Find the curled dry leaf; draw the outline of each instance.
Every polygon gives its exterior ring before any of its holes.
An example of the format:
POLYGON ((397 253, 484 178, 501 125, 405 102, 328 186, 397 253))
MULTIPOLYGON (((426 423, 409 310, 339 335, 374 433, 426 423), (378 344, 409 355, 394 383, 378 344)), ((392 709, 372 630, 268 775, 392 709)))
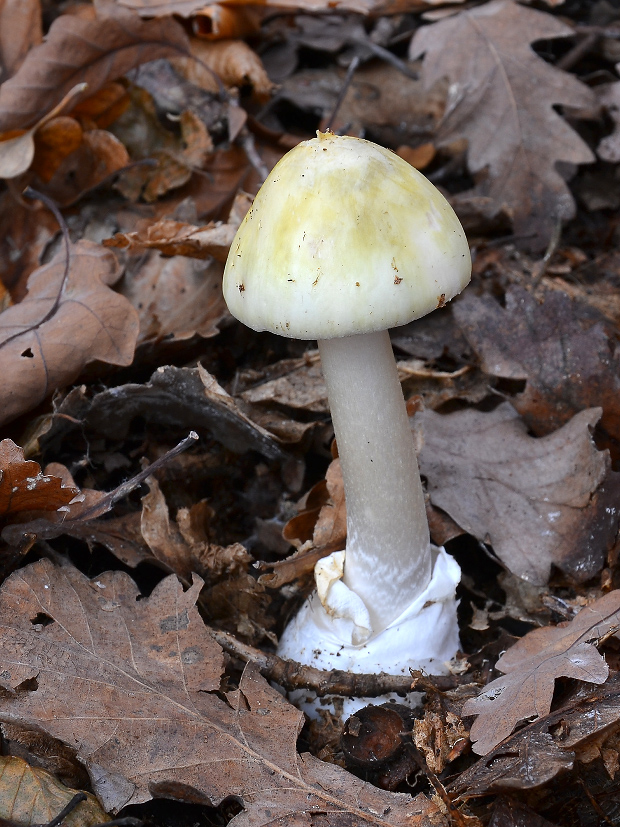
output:
POLYGON ((101 184, 112 175, 125 167, 131 162, 126 148, 111 132, 100 129, 92 129, 83 133, 80 145, 71 153, 61 160, 52 177, 44 188, 45 193, 62 206, 70 206, 85 194, 101 184))
POLYGON ((484 413, 471 409, 443 416, 426 410, 416 415, 413 423, 422 430, 424 443, 419 456, 421 473, 427 478, 432 503, 445 511, 465 530, 483 542, 489 542, 504 565, 515 574, 535 584, 547 583, 552 563, 580 583, 595 575, 603 564, 606 552, 614 545, 618 528, 619 513, 620 475, 613 473, 608 452, 597 452, 589 432, 600 416, 600 409, 583 410, 558 431, 538 439, 529 436, 522 421, 509 403, 504 403, 490 413, 484 413))
POLYGON ((49 112, 77 83, 87 83, 89 95, 143 63, 160 58, 188 52, 188 41, 182 26, 172 19, 158 19, 145 21, 118 7, 107 7, 115 10, 114 15, 89 21, 72 15, 62 15, 53 22, 44 43, 30 50, 16 74, 0 86, 0 132, 34 126, 43 114, 49 112))
MULTIPOLYGON (((64 786, 49 773, 37 767, 32 767, 19 757, 7 756, 0 756, 0 818, 18 825, 46 824, 56 817, 69 803, 77 791, 64 786)), ((86 794, 86 800, 81 802, 61 821, 67 827, 88 827, 106 822, 108 818, 92 794, 86 794)))
POLYGON ((602 407, 601 425, 613 438, 620 439, 620 352, 616 344, 616 335, 604 315, 575 292, 570 297, 562 290, 547 290, 535 296, 518 286, 511 286, 506 293, 505 308, 491 297, 478 297, 465 293, 453 309, 458 325, 480 360, 482 369, 489 375, 527 381, 526 389, 513 400, 514 405, 536 434, 546 434, 564 424, 578 411, 598 405, 602 407))
POLYGON ((224 263, 234 235, 237 229, 228 224, 210 222, 207 226, 199 227, 170 219, 163 219, 149 225, 142 231, 126 233, 117 233, 113 238, 104 240, 103 245, 107 247, 117 247, 131 251, 138 249, 158 249, 163 255, 170 256, 178 255, 200 259, 205 259, 211 256, 224 263))
POLYGON ((340 768, 296 752, 296 742, 303 716, 260 676, 256 666, 247 666, 236 690, 226 692, 221 686, 224 654, 205 627, 194 605, 201 587, 200 580, 185 592, 173 575, 160 582, 149 597, 141 599, 133 581, 123 572, 107 572, 90 581, 70 565, 57 568, 44 559, 13 574, 0 590, 0 682, 8 691, 0 701, 0 719, 18 720, 73 746, 90 773, 93 787, 106 809, 114 811, 164 793, 179 800, 208 801, 215 805, 233 795, 246 807, 230 824, 248 827, 278 823, 306 823, 308 814, 317 813, 325 826, 341 824, 410 827, 440 827, 446 823, 435 806, 423 796, 387 793, 357 779, 340 768), (45 624, 30 620, 45 615, 45 624))
POLYGON ((329 410, 326 387, 322 374, 318 351, 307 351, 302 358, 280 360, 277 364, 268 366, 264 376, 256 375, 250 387, 238 395, 244 402, 276 409, 286 408, 303 411, 314 414, 327 414, 329 410))
POLYGON ((49 474, 43 474, 38 463, 25 459, 23 449, 9 439, 5 439, 0 442, 0 521, 10 520, 14 522, 20 513, 40 511, 56 511, 62 508, 66 511, 69 504, 80 491, 72 485, 66 486, 62 478, 49 474))
POLYGON ((330 548, 343 547, 346 540, 346 509, 343 478, 339 459, 337 458, 330 463, 324 480, 319 481, 302 500, 303 506, 298 514, 287 522, 283 530, 284 538, 298 547, 309 542, 313 548, 330 548))
POLYGON ((60 116, 52 119, 39 128, 34 136, 35 156, 32 167, 34 172, 45 182, 49 181, 65 157, 77 149, 82 142, 83 132, 81 126, 74 118, 66 116, 60 116))
POLYGON ((545 627, 531 631, 499 658, 495 668, 506 674, 487 685, 477 698, 468 700, 463 708, 463 715, 478 715, 471 729, 470 736, 477 754, 486 754, 496 747, 522 721, 546 715, 550 710, 556 678, 567 677, 594 683, 604 683, 609 673, 608 666, 593 644, 620 630, 620 590, 615 590, 582 609, 572 621, 561 623, 555 627, 545 627))
POLYGON ((117 247, 131 252, 137 249, 157 249, 165 256, 173 256, 177 255, 200 259, 212 257, 221 262, 225 263, 231 243, 241 221, 251 205, 252 197, 242 191, 236 195, 227 224, 210 222, 208 225, 200 227, 169 219, 162 219, 135 232, 117 233, 110 239, 104 239, 102 243, 107 247, 117 247))
POLYGON ((156 559, 169 571, 176 573, 183 582, 190 584, 192 572, 207 579, 218 579, 223 573, 236 574, 246 571, 252 558, 241 544, 237 543, 226 548, 210 543, 205 533, 201 533, 200 516, 204 516, 204 510, 199 502, 191 509, 182 509, 177 516, 177 521, 171 521, 166 501, 155 478, 148 479, 149 493, 142 498, 141 533, 156 559))
POLYGON ((173 56, 171 63, 187 80, 208 91, 219 92, 219 87, 214 73, 226 87, 250 85, 259 98, 267 99, 274 89, 274 85, 269 78, 258 55, 242 40, 209 41, 193 37, 190 43, 192 57, 173 56))
POLYGON ((567 220, 575 214, 575 203, 556 163, 584 164, 594 161, 592 151, 554 109, 558 105, 595 110, 596 104, 593 92, 573 76, 558 69, 537 56, 529 44, 535 40, 570 37, 574 31, 557 17, 520 6, 511 0, 493 0, 417 30, 411 45, 410 57, 414 59, 424 54, 423 73, 428 86, 447 76, 450 82, 449 101, 437 136, 439 145, 466 139, 468 165, 478 182, 471 195, 489 198, 486 211, 491 218, 506 209, 512 217, 516 233, 531 237, 531 246, 545 249, 558 219, 567 220))
POLYGON ((126 171, 114 186, 127 198, 134 201, 141 198, 150 204, 172 189, 180 187, 187 183, 195 169, 202 169, 213 150, 213 142, 205 124, 193 111, 186 110, 179 117, 181 137, 176 146, 171 146, 151 153, 152 159, 157 162, 155 168, 144 165, 137 165, 126 171))
MULTIPOLYGON (((260 5, 268 8, 283 9, 289 9, 297 13, 301 10, 305 12, 324 12, 328 13, 349 11, 364 14, 387 14, 408 13, 430 9, 443 0, 266 0, 260 5)), ((152 16, 164 14, 176 14, 187 16, 204 7, 205 3, 198 0, 118 0, 122 5, 130 8, 146 16, 152 16)), ((465 0, 455 0, 458 4, 465 0)), ((229 0, 223 0, 223 3, 228 4, 229 0)))
POLYGON ((53 391, 72 382, 88 362, 99 360, 117 365, 128 365, 132 361, 138 329, 137 315, 127 300, 108 288, 119 278, 119 268, 112 253, 91 242, 81 241, 71 247, 67 274, 64 249, 51 262, 32 273, 28 281, 28 294, 22 302, 7 309, 0 316, 0 372, 3 378, 3 408, 0 414, 0 423, 5 423, 39 404, 53 391))

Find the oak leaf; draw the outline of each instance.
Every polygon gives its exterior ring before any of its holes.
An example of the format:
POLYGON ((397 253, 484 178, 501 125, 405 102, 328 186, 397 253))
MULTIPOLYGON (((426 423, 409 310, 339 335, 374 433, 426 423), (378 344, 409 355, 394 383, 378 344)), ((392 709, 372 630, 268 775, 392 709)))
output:
POLYGON ((0 718, 32 726, 72 746, 89 770, 94 790, 108 811, 160 795, 215 804, 234 795, 246 809, 230 822, 239 827, 280 824, 304 825, 316 814, 323 825, 391 825, 421 827, 446 824, 436 807, 423 796, 387 793, 361 781, 340 768, 296 752, 296 742, 304 717, 264 680, 253 665, 246 667, 236 690, 226 691, 221 685, 224 655, 205 627, 194 605, 202 584, 198 580, 186 593, 173 575, 160 582, 149 597, 140 599, 136 584, 123 572, 107 572, 90 581, 70 565, 59 568, 43 559, 11 575, 0 590, 0 684, 8 690, 0 701, 0 718))
POLYGON ((81 241, 71 246, 67 272, 64 249, 48 264, 33 272, 28 281, 28 294, 22 302, 7 309, 0 316, 0 370, 3 380, 3 407, 0 413, 0 423, 5 423, 42 402, 51 392, 72 382, 90 361, 99 360, 117 365, 128 365, 132 361, 138 329, 137 313, 127 300, 109 288, 119 277, 118 265, 112 253, 91 242, 81 241))
POLYGON ((188 40, 182 28, 175 20, 163 18, 146 21, 119 7, 113 7, 114 15, 88 21, 72 15, 60 15, 51 26, 44 43, 30 50, 16 74, 0 86, 0 132, 32 126, 51 109, 78 83, 87 83, 89 95, 143 63, 159 58, 188 53, 188 40))
POLYGON ((593 644, 620 630, 620 590, 614 590, 580 611, 573 620, 531 631, 500 657, 495 667, 506 675, 490 682, 476 698, 468 700, 463 708, 463 715, 478 715, 471 729, 470 736, 479 754, 486 754, 508 736, 520 721, 543 716, 549 712, 553 696, 555 680, 561 676, 594 683, 604 683, 609 673, 608 666, 593 644))
POLYGON ((589 430, 600 419, 600 408, 582 411, 560 429, 539 440, 529 436, 522 421, 508 402, 490 412, 484 413, 471 409, 443 415, 427 410, 416 415, 414 422, 422 429, 424 443, 419 456, 421 473, 427 478, 432 503, 445 511, 465 530, 483 542, 489 542, 504 565, 517 576, 536 584, 546 584, 552 563, 580 582, 595 575, 603 564, 606 552, 614 544, 618 528, 619 475, 612 473, 609 453, 596 451, 589 430))
POLYGON ((513 0, 493 0, 417 30, 410 48, 410 58, 415 59, 424 54, 423 74, 427 87, 448 76, 450 84, 448 104, 436 138, 440 146, 466 139, 468 165, 476 180, 476 187, 471 194, 489 199, 485 211, 489 218, 508 210, 517 234, 530 237, 532 247, 546 247, 557 221, 572 218, 575 212, 574 200, 556 164, 584 164, 594 161, 593 153, 554 109, 557 105, 595 109, 594 93, 574 77, 550 65, 536 55, 529 44, 535 40, 569 37, 574 31, 557 17, 517 5, 513 0))

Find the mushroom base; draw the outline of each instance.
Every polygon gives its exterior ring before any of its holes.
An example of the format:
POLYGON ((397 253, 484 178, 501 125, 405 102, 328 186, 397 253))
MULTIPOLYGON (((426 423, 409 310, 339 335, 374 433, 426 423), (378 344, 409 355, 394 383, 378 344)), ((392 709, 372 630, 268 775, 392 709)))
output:
MULTIPOLYGON (((408 674, 411 669, 423 670, 429 674, 447 674, 447 664, 455 655, 459 645, 455 590, 460 580, 460 569, 456 561, 441 548, 434 548, 434 562, 431 580, 425 590, 419 594, 407 609, 384 630, 360 645, 351 644, 351 630, 342 624, 342 618, 336 618, 327 612, 315 592, 304 605, 286 629, 280 641, 278 654, 282 657, 325 670, 337 669, 362 674, 408 674)), ((311 694, 300 689, 292 700, 309 714, 316 716, 316 708, 325 702, 330 703, 328 699, 312 699, 311 694)), ((386 697, 355 699, 346 705, 348 714, 370 703, 384 703, 386 697)))

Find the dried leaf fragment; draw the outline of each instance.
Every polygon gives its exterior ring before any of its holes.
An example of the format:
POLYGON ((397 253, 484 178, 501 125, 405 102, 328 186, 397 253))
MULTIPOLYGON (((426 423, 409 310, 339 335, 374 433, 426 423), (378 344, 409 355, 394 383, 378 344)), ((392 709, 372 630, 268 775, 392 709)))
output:
POLYGON ((496 668, 506 675, 489 683, 477 698, 468 700, 463 709, 463 715, 478 715, 477 719, 471 729, 470 735, 477 753, 486 754, 508 736, 520 721, 543 716, 550 711, 556 677, 569 677, 594 683, 603 683, 609 674, 608 666, 593 644, 620 629, 620 590, 614 590, 580 611, 573 620, 555 626, 532 630, 507 651, 496 663, 496 668))
POLYGON ((219 261, 225 263, 232 240, 241 220, 251 205, 251 196, 240 191, 236 197, 227 223, 215 222, 199 227, 170 219, 162 219, 135 232, 117 233, 111 238, 102 240, 105 247, 118 247, 132 252, 137 249, 156 249, 166 256, 180 255, 200 259, 213 257, 219 261))
POLYGON ((119 277, 118 265, 112 253, 89 241, 81 241, 71 247, 68 276, 65 280, 65 255, 63 249, 51 262, 32 273, 28 281, 28 294, 22 302, 9 308, 0 314, 0 372, 3 378, 4 394, 0 423, 5 423, 40 403, 54 390, 72 382, 87 363, 96 359, 118 365, 131 364, 138 330, 137 315, 127 300, 109 288, 119 277))

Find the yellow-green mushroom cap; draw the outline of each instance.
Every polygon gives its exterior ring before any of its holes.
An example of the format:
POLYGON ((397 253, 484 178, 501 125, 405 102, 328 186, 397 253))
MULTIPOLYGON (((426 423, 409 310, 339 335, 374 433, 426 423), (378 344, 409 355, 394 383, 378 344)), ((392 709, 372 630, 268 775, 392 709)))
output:
POLYGON ((382 330, 405 324, 434 310, 458 294, 470 280, 471 266, 469 247, 459 220, 445 198, 421 173, 390 151, 363 139, 319 133, 317 138, 300 143, 278 162, 261 188, 234 238, 225 268, 223 286, 225 300, 231 313, 250 328, 300 339, 327 339, 382 330))

